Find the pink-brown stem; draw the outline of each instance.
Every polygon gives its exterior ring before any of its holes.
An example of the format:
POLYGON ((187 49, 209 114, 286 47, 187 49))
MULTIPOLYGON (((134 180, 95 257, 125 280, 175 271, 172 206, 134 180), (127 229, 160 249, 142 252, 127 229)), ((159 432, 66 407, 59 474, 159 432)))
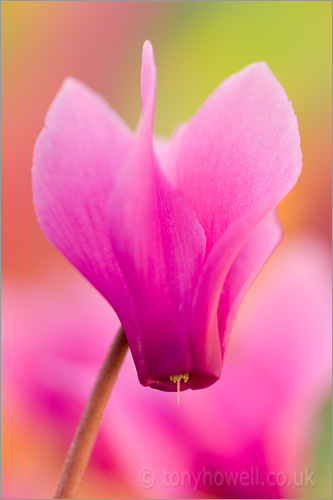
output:
POLYGON ((120 328, 110 348, 101 368, 94 386, 85 407, 76 431, 68 452, 66 458, 54 497, 56 499, 61 499, 76 498, 82 479, 83 475, 91 454, 97 435, 104 410, 108 401, 110 394, 127 351, 128 345, 126 337, 122 328, 120 328))

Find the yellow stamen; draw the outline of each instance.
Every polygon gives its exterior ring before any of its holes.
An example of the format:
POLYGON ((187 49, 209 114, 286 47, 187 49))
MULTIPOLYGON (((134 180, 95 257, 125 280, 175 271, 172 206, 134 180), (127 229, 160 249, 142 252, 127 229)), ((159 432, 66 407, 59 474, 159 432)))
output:
POLYGON ((177 404, 180 404, 180 378, 178 378, 177 381, 177 404))
POLYGON ((189 380, 189 373, 185 374, 175 375, 172 375, 169 377, 172 382, 177 383, 177 402, 179 405, 180 401, 180 381, 183 379, 185 383, 189 380))

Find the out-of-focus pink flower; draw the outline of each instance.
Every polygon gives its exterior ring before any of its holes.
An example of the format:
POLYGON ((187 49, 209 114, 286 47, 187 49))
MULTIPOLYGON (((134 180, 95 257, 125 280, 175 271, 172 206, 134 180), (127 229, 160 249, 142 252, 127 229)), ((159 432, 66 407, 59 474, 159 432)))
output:
MULTIPOLYGON (((331 388, 331 263, 329 249, 310 239, 303 238, 281 246, 248 296, 239 314, 221 382, 208 390, 181 394, 181 404, 177 406, 174 394, 164 394, 137 386, 135 371, 131 358, 127 356, 112 394, 92 456, 88 472, 97 471, 96 484, 108 484, 107 493, 110 497, 190 498, 194 497, 245 498, 294 498, 294 487, 306 477, 310 446, 316 437, 314 422, 331 388), (252 475, 254 481, 242 479, 240 473, 252 475), (281 487, 284 477, 293 484, 281 487)), ((25 288, 3 278, 2 346, 3 350, 2 378, 4 407, 8 407, 8 399, 13 393, 23 409, 24 419, 20 421, 21 429, 31 419, 40 423, 35 438, 37 444, 48 428, 56 437, 58 464, 51 460, 56 451, 52 442, 43 461, 56 468, 47 474, 53 479, 48 485, 38 480, 41 468, 29 469, 29 454, 24 458, 15 451, 16 460, 10 470, 5 455, 2 462, 7 477, 2 491, 8 491, 6 498, 46 497, 53 490, 64 455, 110 340, 110 334, 117 329, 118 322, 112 311, 91 289, 78 279, 68 284, 65 291, 62 281, 58 286, 38 286, 25 288)), ((319 478, 315 470, 314 483, 319 478)))
POLYGON ((279 200, 292 188, 300 172, 301 156, 297 119, 282 87, 264 63, 252 64, 223 82, 202 106, 189 123, 178 128, 168 144, 153 140, 153 121, 155 101, 156 73, 152 45, 147 41, 143 48, 141 79, 142 121, 134 136, 101 98, 73 79, 67 79, 52 104, 35 148, 33 174, 34 203, 41 227, 48 238, 109 301, 123 325, 142 385, 173 391, 177 380, 181 390, 207 387, 219 379, 231 327, 241 301, 256 275, 280 239, 281 231, 274 209, 279 200))
MULTIPOLYGON (((2 408, 4 416, 2 458, 3 473, 2 498, 51 498, 54 491, 64 458, 83 409, 84 404, 94 383, 98 369, 110 344, 110 340, 119 326, 119 322, 113 310, 78 276, 56 276, 51 272, 45 273, 43 283, 37 280, 26 283, 3 276, 2 300, 3 312, 1 319, 3 356, 1 372, 2 378, 2 408)), ((130 498, 134 493, 127 488, 121 476, 116 458, 111 450, 105 447, 105 431, 101 430, 81 493, 90 499, 92 495, 107 495, 106 491, 101 490, 101 483, 108 481, 107 493, 111 489, 115 496, 130 498), (90 472, 96 470, 102 477, 95 479, 95 487, 88 489, 90 472)))

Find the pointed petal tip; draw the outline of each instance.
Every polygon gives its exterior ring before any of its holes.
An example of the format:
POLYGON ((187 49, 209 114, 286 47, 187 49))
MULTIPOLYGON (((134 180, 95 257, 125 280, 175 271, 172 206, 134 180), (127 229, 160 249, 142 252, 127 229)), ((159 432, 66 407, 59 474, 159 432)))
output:
POLYGON ((151 74, 156 71, 154 52, 152 44, 150 40, 146 40, 143 45, 142 52, 142 72, 147 72, 147 69, 149 69, 151 74))
POLYGON ((65 77, 62 83, 57 95, 64 92, 83 92, 86 96, 91 95, 98 96, 98 99, 106 102, 104 98, 99 94, 96 92, 85 83, 82 81, 72 76, 68 76, 66 77, 65 77))
POLYGON ((141 73, 145 72, 146 74, 148 69, 150 74, 150 75, 154 75, 156 79, 156 67, 154 54, 154 50, 152 44, 150 40, 146 40, 143 45, 142 52, 142 68, 141 73))
POLYGON ((277 80, 269 65, 266 62, 262 61, 256 61, 246 66, 241 70, 240 70, 238 74, 244 74, 260 76, 264 76, 273 77, 277 82, 277 80))
POLYGON ((153 110, 155 98, 156 86, 156 78, 157 78, 155 61, 154 56, 153 47, 150 41, 146 40, 143 45, 142 55, 141 78, 141 93, 142 109, 145 114, 145 110, 151 108, 151 112, 153 110))
POLYGON ((148 39, 144 41, 143 46, 143 50, 147 50, 149 48, 153 49, 152 48, 152 44, 150 40, 148 39))
POLYGON ((65 77, 60 86, 47 111, 45 118, 45 126, 51 126, 54 118, 62 108, 68 106, 68 103, 72 101, 73 97, 76 93, 80 93, 82 95, 83 90, 87 94, 88 87, 82 82, 78 80, 71 76, 65 77))
POLYGON ((62 82, 54 98, 49 107, 46 117, 46 123, 48 122, 48 118, 52 109, 58 104, 58 101, 64 100, 64 97, 69 95, 77 90, 84 90, 88 88, 84 83, 75 78, 71 76, 66 76, 62 82))
POLYGON ((62 86, 69 86, 74 85, 79 81, 75 79, 75 78, 70 75, 68 75, 63 81, 63 82, 62 86))
POLYGON ((62 83, 58 92, 59 93, 63 91, 70 91, 76 88, 85 88, 86 86, 84 83, 77 79, 71 76, 66 76, 68 77, 65 77, 62 83))
POLYGON ((142 53, 143 57, 148 56, 151 58, 151 56, 154 60, 154 53, 152 44, 150 40, 146 40, 143 45, 142 53))
POLYGON ((262 70, 267 70, 271 72, 271 70, 268 64, 264 61, 254 61, 254 62, 248 65, 247 67, 250 68, 256 68, 262 70))

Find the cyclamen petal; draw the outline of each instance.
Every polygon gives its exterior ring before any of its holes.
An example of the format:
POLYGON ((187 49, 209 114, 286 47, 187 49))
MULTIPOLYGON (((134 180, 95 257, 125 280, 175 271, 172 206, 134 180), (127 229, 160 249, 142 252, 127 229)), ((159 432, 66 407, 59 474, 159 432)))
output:
POLYGON ((266 261, 279 243, 282 237, 282 230, 275 208, 267 214, 257 226, 238 254, 233 263, 224 282, 223 289, 219 302, 218 315, 219 332, 224 333, 221 335, 222 351, 222 356, 226 350, 231 330, 239 307, 248 290, 266 261))
POLYGON ((190 384, 181 383, 186 389, 192 385, 195 369, 192 365, 190 321, 194 286, 198 278, 205 252, 205 237, 204 232, 194 213, 178 193, 168 182, 161 171, 153 151, 152 125, 153 121, 156 76, 151 45, 144 45, 142 72, 142 92, 143 118, 136 142, 129 159, 122 170, 110 195, 109 210, 110 235, 114 251, 136 303, 140 328, 140 338, 132 338, 131 332, 126 331, 130 345, 135 346, 139 342, 142 348, 134 352, 134 360, 146 368, 139 371, 139 377, 142 384, 173 391, 176 385, 170 380, 170 376, 189 372, 193 374, 190 384))
POLYGON ((169 144, 152 138, 156 87, 156 70, 152 46, 146 41, 143 48, 141 80, 142 120, 134 137, 110 108, 95 94, 78 82, 67 80, 51 107, 46 120, 46 126, 36 143, 33 171, 34 204, 41 226, 47 237, 105 297, 117 313, 125 330, 141 384, 165 390, 177 390, 176 384, 171 379, 174 375, 188 374, 188 381, 181 381, 181 390, 203 388, 215 382, 220 376, 226 346, 236 312, 248 288, 281 236, 279 225, 272 209, 294 184, 300 171, 301 157, 296 117, 282 87, 263 63, 256 63, 227 79, 203 105, 192 120, 179 128, 169 144))
POLYGON ((135 308, 123 275, 120 270, 112 249, 106 217, 106 204, 120 167, 125 161, 134 143, 134 138, 127 127, 101 97, 73 78, 67 78, 54 100, 47 114, 45 126, 37 140, 35 147, 32 174, 34 202, 38 220, 45 235, 65 256, 102 294, 111 304, 121 318, 122 324, 133 324, 135 308), (126 315, 122 316, 121 311, 126 308, 126 315))
POLYGON ((211 249, 229 226, 243 215, 259 206, 268 202, 273 207, 294 185, 300 173, 302 163, 297 120, 283 88, 265 63, 254 63, 226 79, 209 97, 186 126, 176 130, 175 139, 171 142, 170 155, 170 174, 179 189, 195 211, 206 232, 207 240, 207 250, 211 249))

